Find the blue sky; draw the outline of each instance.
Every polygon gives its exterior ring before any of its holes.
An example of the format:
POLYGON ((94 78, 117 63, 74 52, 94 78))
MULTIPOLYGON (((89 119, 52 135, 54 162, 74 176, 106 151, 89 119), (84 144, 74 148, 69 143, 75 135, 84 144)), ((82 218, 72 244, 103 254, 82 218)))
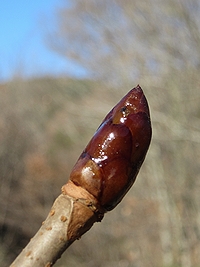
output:
POLYGON ((68 61, 49 49, 45 41, 48 29, 46 27, 52 23, 57 8, 68 1, 56 0, 36 0, 32 1, 20 0, 17 1, 13 0, 9 0, 5 1, 0 1, 0 83, 13 78, 13 76, 20 75, 24 77, 48 75, 58 75, 62 74, 71 76, 76 75, 78 76, 83 74, 83 71, 74 64, 68 61))

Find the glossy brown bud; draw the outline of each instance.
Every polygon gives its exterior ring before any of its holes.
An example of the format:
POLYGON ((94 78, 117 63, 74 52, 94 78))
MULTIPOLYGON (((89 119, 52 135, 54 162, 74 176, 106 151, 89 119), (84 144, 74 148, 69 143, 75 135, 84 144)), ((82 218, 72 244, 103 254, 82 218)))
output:
POLYGON ((149 110, 147 101, 139 85, 135 88, 134 88, 126 95, 122 99, 107 115, 89 143, 79 158, 72 171, 69 179, 76 185, 80 186, 86 190, 96 198, 101 207, 107 210, 113 209, 122 199, 134 182, 140 168, 145 158, 151 139, 152 134, 149 110))

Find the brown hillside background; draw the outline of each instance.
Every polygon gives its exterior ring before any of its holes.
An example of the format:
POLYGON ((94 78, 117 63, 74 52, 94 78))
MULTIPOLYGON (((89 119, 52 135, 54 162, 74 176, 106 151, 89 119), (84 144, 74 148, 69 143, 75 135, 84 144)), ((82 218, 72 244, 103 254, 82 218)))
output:
MULTIPOLYGON (((153 128, 153 140, 145 162, 142 168, 135 185, 117 208, 106 215, 102 222, 97 224, 80 240, 75 242, 55 266, 166 266, 165 261, 172 260, 174 266, 183 266, 181 262, 190 260, 193 266, 199 266, 200 261, 199 254, 199 217, 199 134, 198 123, 200 111, 199 106, 199 90, 197 86, 198 75, 192 72, 190 81, 180 73, 181 80, 177 82, 175 77, 165 81, 160 86, 142 85, 150 105, 153 128), (180 98, 174 98, 175 91, 180 98)), ((130 88, 109 89, 97 82, 46 78, 24 81, 19 79, 3 85, 0 90, 1 114, 0 120, 1 136, 0 154, 1 202, 0 222, 1 236, 1 266, 7 266, 37 230, 46 216, 53 201, 60 192, 61 186, 67 181, 71 169, 83 149, 106 114, 112 107, 130 88)))
POLYGON ((88 72, 88 79, 77 79, 45 77, 26 79, 16 76, 9 82, 0 85, 0 247, 0 266, 7 267, 38 229, 46 217, 53 202, 60 193, 60 188, 68 179, 71 170, 80 154, 107 113, 128 91, 139 83, 148 99, 151 113, 153 132, 152 142, 145 161, 137 178, 136 183, 116 209, 107 214, 101 223, 95 224, 91 230, 69 248, 55 266, 88 267, 200 267, 200 261, 200 96, 200 18, 199 14, 200 6, 198 0, 180 1, 137 0, 133 1, 116 0, 112 1, 76 0, 70 8, 61 7, 55 14, 57 20, 52 31, 49 27, 46 39, 47 45, 62 56, 72 59, 86 68, 88 72))

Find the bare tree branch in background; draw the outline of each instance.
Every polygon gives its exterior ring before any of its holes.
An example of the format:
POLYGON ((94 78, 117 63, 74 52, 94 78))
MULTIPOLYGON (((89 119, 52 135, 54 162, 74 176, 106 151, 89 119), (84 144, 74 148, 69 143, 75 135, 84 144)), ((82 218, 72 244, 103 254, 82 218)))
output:
POLYGON ((199 44, 199 2, 195 0, 191 1, 173 1, 169 0, 162 2, 153 0, 149 1, 125 1, 119 0, 98 2, 93 0, 83 1, 79 1, 72 2, 70 7, 59 10, 57 16, 57 24, 53 33, 49 36, 49 45, 57 52, 65 57, 73 60, 88 70, 92 77, 97 77, 116 84, 122 84, 135 81, 135 79, 139 80, 144 74, 150 76, 165 74, 171 68, 180 69, 184 69, 188 63, 192 66, 198 66, 200 61, 199 44))

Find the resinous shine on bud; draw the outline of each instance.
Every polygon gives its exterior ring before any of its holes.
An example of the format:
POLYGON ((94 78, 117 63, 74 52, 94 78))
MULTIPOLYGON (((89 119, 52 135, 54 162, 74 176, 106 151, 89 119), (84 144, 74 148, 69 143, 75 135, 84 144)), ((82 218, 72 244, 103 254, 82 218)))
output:
POLYGON ((80 186, 86 190, 97 199, 98 203, 106 210, 111 210, 119 203, 135 181, 136 177, 143 162, 150 144, 152 134, 150 116, 148 104, 140 85, 129 91, 107 115, 80 156, 71 173, 70 179, 75 185, 80 186))

